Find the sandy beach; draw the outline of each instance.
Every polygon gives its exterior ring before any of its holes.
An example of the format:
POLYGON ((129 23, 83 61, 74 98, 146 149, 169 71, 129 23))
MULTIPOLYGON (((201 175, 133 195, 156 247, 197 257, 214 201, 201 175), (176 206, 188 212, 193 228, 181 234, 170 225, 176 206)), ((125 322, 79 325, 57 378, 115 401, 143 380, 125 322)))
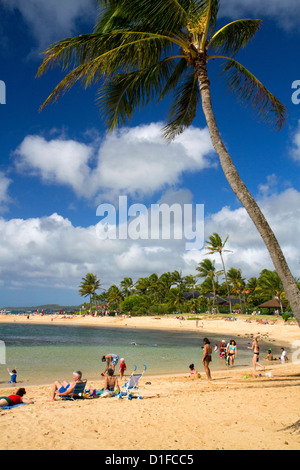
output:
MULTIPOLYGON (((233 450, 275 449, 300 450, 300 427, 294 426, 299 420, 300 398, 300 352, 297 359, 282 365, 276 361, 267 365, 267 371, 273 371, 273 377, 266 376, 264 372, 253 373, 250 360, 247 369, 234 368, 224 371, 215 371, 211 382, 207 381, 202 369, 200 379, 194 379, 188 373, 174 376, 151 376, 151 371, 147 371, 139 384, 143 400, 108 398, 88 399, 69 402, 58 400, 50 403, 51 385, 27 386, 27 397, 34 400, 34 404, 0 411, 0 422, 3 429, 0 446, 1 450, 31 449, 36 450, 60 449, 105 450, 233 450)), ((291 348, 300 337, 299 328, 296 324, 285 324, 280 318, 273 324, 258 324, 255 318, 249 323, 242 319, 231 321, 203 317, 203 322, 199 322, 202 334, 214 333, 247 337, 254 335, 279 343, 289 344, 291 348)), ((144 328, 195 329, 195 322, 170 318, 141 317, 129 318, 102 317, 64 318, 52 318, 52 322, 107 326, 144 328)), ((51 322, 49 317, 2 317, 0 322, 51 322)), ((17 391, 13 385, 0 384, 0 397, 17 391)), ((88 383, 88 387, 103 388, 103 377, 96 381, 88 383)))

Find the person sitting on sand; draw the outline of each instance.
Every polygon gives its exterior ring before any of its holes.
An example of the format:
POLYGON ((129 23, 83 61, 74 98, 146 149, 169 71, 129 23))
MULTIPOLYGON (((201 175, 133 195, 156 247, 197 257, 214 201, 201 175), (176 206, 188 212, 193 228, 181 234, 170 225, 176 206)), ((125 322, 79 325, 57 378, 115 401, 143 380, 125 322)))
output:
POLYGON ((69 384, 68 382, 64 381, 61 383, 58 381, 55 382, 53 386, 51 397, 50 401, 54 401, 56 396, 67 396, 72 393, 75 387, 76 383, 80 382, 82 377, 82 372, 80 371, 77 371, 73 372, 73 383, 69 384))
POLYGON ((107 363, 105 371, 101 374, 103 377, 110 367, 114 371, 119 359, 119 356, 115 354, 109 354, 102 356, 102 362, 106 362, 107 363))
POLYGON ((265 360, 272 361, 274 360, 273 353, 272 354, 272 349, 268 349, 268 353, 266 357, 265 356, 265 360))
POLYGON ((7 372, 8 372, 11 378, 11 380, 7 383, 17 383, 16 378, 17 380, 17 370, 16 368, 14 369, 10 372, 10 370, 11 369, 7 368, 7 372))
POLYGON ((25 388, 21 388, 19 389, 18 389, 15 395, 4 396, 0 397, 0 407, 12 406, 17 405, 22 403, 27 404, 31 404, 34 402, 30 400, 23 397, 25 396, 26 392, 25 388))
POLYGON ((107 372, 109 374, 105 377, 104 390, 101 396, 102 397, 110 397, 114 395, 115 388, 118 393, 120 393, 120 388, 118 382, 118 380, 116 376, 114 376, 114 370, 110 368, 109 368, 107 372))
POLYGON ((278 357, 278 361, 279 360, 283 363, 287 362, 288 360, 287 353, 286 351, 282 346, 281 351, 281 355, 282 356, 278 357))
POLYGON ((200 373, 198 373, 194 366, 194 364, 190 364, 189 367, 190 371, 190 375, 194 378, 200 378, 200 373))

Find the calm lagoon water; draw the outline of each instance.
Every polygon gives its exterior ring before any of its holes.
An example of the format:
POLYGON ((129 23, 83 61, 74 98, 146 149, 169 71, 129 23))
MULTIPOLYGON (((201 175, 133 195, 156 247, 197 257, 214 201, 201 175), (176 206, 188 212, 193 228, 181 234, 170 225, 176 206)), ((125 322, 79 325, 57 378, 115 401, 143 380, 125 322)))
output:
MULTIPOLYGON (((0 324, 0 340, 5 341, 6 351, 6 365, 0 365, 0 383, 7 383, 9 379, 6 368, 18 368, 18 383, 48 383, 58 379, 70 379, 72 374, 73 370, 82 370, 85 377, 89 379, 97 379, 106 366, 100 361, 103 354, 113 353, 125 358, 127 369, 126 374, 130 373, 136 364, 138 372, 142 372, 145 363, 148 375, 187 373, 189 364, 194 363, 196 368, 202 372, 201 358, 204 334, 199 330, 194 332, 178 331, 168 331, 98 327, 77 326, 69 325, 10 324, 0 324)), ((238 347, 238 357, 235 362, 235 366, 250 366, 253 352, 246 349, 251 340, 243 338, 225 337, 209 335, 212 347, 223 339, 227 340, 235 339, 238 347)), ((218 355, 213 353, 212 369, 225 369, 224 364, 220 362, 218 355)), ((260 343, 262 354, 266 352, 269 345, 260 343)), ((279 355, 279 348, 272 343, 272 349, 274 353, 279 355)))

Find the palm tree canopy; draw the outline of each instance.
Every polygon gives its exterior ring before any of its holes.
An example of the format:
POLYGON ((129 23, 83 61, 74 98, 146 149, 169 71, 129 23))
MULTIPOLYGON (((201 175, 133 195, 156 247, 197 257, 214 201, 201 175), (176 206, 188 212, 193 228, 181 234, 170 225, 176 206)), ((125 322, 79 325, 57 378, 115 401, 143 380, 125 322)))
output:
POLYGON ((271 297, 281 300, 284 296, 284 289, 281 280, 276 271, 272 271, 264 269, 261 273, 258 279, 256 291, 261 294, 263 298, 268 299, 271 297))
POLYGON ((193 123, 200 98, 197 76, 197 58, 202 57, 207 63, 212 59, 221 59, 224 63, 222 72, 229 88, 234 91, 242 103, 250 104, 259 118, 278 129, 285 123, 286 109, 249 70, 235 60, 235 55, 251 41, 261 26, 261 19, 244 19, 232 22, 216 31, 216 24, 220 0, 99 0, 99 17, 92 33, 62 40, 50 46, 44 53, 44 59, 38 71, 39 76, 55 65, 60 65, 66 75, 49 96, 42 107, 56 100, 78 82, 86 87, 92 84, 98 84, 98 103, 109 130, 128 122, 135 111, 155 99, 159 101, 171 93, 173 98, 163 135, 168 139, 172 139, 193 123))
POLYGON ((87 275, 83 278, 82 279, 79 290, 80 295, 83 296, 94 295, 99 288, 100 288, 101 282, 97 277, 96 275, 91 273, 87 273, 87 275))
POLYGON ((229 237, 228 234, 223 243, 220 235, 215 232, 208 238, 208 239, 205 243, 208 245, 204 248, 208 250, 208 254, 220 253, 224 252, 228 252, 231 250, 224 250, 224 248, 229 237))

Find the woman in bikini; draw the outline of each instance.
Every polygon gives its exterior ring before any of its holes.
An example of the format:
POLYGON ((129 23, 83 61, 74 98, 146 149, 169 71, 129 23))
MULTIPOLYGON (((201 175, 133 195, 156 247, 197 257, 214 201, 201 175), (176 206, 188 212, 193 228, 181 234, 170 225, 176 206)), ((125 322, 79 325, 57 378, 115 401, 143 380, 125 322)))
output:
POLYGON ((254 354, 253 355, 253 367, 255 373, 256 371, 256 366, 258 365, 263 369, 265 369, 265 367, 260 364, 259 361, 259 349, 258 338, 256 337, 254 338, 253 339, 253 343, 251 347, 248 347, 248 349, 253 350, 254 354))
POLYGON ((234 364, 234 360, 237 356, 237 346, 235 341, 233 340, 231 340, 228 346, 228 366, 233 366, 234 364))
POLYGON ((114 373, 113 369, 109 368, 107 372, 108 375, 105 378, 104 390, 102 396, 102 397, 106 397, 113 396, 114 394, 115 389, 119 392, 120 392, 120 388, 118 382, 117 377, 113 375, 114 373))
POLYGON ((211 378, 211 373, 210 371, 209 364, 212 360, 212 348, 210 344, 210 341, 206 338, 204 338, 204 348, 202 362, 204 364, 204 368, 206 373, 207 378, 210 382, 211 378))

